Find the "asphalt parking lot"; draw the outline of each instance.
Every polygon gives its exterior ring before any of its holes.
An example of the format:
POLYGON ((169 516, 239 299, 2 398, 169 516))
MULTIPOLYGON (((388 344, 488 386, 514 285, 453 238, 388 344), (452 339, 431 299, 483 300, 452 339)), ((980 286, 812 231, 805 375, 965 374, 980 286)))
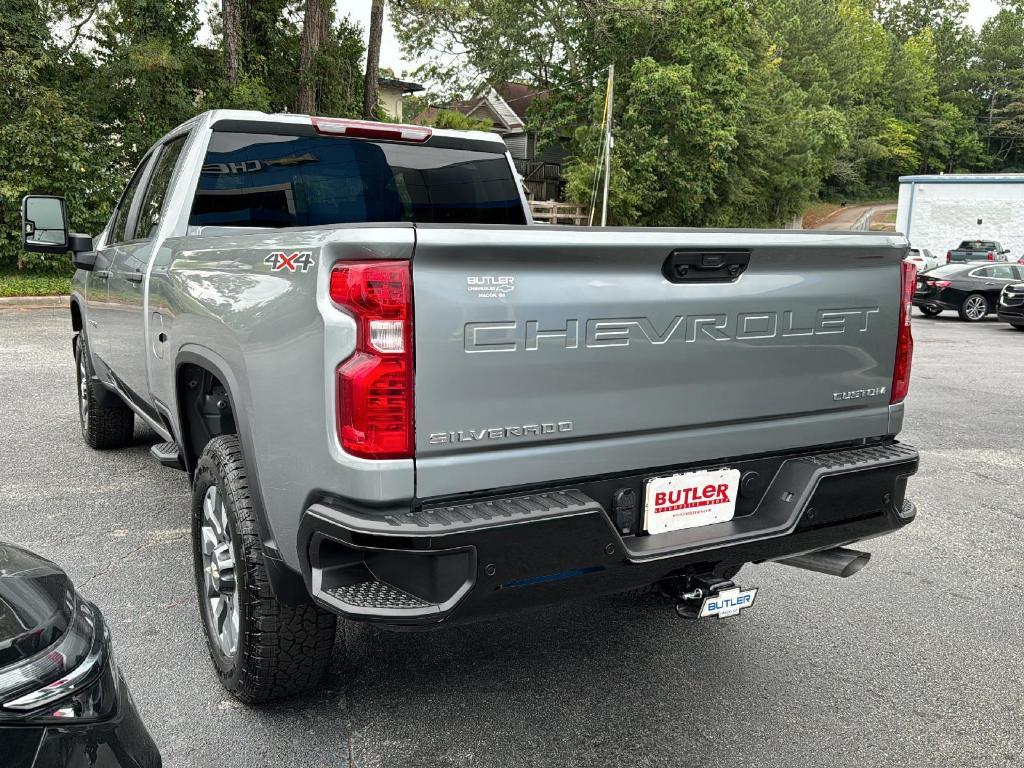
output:
POLYGON ((68 320, 63 310, 6 311, 0 321, 0 538, 27 546, 65 566, 84 595, 100 605, 111 625, 117 657, 168 768, 202 765, 306 767, 325 766, 1021 766, 1024 762, 1024 488, 1022 389, 1024 385, 1024 334, 994 320, 975 325, 914 315, 916 355, 903 439, 921 449, 923 461, 909 492, 921 510, 916 522, 900 534, 864 544, 874 557, 866 570, 846 581, 775 565, 747 567, 738 581, 761 588, 755 608, 733 620, 687 623, 654 598, 608 598, 494 622, 427 633, 391 633, 349 623, 338 633, 335 662, 325 688, 314 696, 260 710, 243 708, 223 693, 210 669, 198 619, 188 540, 188 487, 184 474, 156 465, 147 452, 157 436, 140 426, 132 449, 102 453, 89 450, 79 438, 68 320))

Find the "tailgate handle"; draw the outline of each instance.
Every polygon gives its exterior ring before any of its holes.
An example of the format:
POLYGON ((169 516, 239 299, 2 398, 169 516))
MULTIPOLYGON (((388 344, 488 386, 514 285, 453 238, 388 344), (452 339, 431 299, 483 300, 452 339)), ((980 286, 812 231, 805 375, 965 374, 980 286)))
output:
POLYGON ((671 252, 662 267, 662 272, 666 279, 673 283, 694 282, 706 283, 717 282, 733 282, 745 271, 749 264, 751 255, 750 250, 728 249, 713 250, 697 249, 678 249, 671 252))

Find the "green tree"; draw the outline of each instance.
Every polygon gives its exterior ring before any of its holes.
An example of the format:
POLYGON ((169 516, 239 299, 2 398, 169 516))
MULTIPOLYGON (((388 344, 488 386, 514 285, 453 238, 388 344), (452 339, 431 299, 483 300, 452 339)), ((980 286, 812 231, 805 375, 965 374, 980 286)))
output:
POLYGON ((460 112, 451 110, 442 110, 438 111, 437 115, 433 120, 429 122, 429 125, 443 129, 466 130, 489 130, 494 126, 489 120, 470 117, 460 112))
POLYGON ((1024 4, 1006 6, 984 24, 979 35, 977 61, 972 70, 976 80, 975 91, 982 106, 978 118, 983 127, 989 150, 1004 168, 1024 168, 1024 4))
POLYGON ((67 258, 24 254, 20 245, 20 201, 25 194, 66 192, 70 219, 77 231, 98 232, 109 208, 109 198, 113 193, 111 182, 104 173, 109 155, 104 134, 94 125, 77 94, 65 90, 72 66, 48 32, 49 19, 35 0, 10 0, 0 16, 0 51, 5 63, 5 76, 0 84, 0 114, 6 116, 0 124, 0 268, 24 264, 47 271, 68 272, 71 268, 67 258))

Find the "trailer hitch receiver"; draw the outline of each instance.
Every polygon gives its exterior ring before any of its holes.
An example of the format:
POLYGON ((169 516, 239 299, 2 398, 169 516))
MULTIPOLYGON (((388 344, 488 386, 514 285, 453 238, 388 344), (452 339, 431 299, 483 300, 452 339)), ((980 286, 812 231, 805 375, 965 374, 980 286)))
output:
POLYGON ((743 589, 730 580, 709 575, 688 575, 673 581, 669 586, 670 593, 677 599, 675 610, 680 617, 690 619, 713 617, 724 618, 737 615, 743 610, 753 605, 757 592, 757 588, 743 589))

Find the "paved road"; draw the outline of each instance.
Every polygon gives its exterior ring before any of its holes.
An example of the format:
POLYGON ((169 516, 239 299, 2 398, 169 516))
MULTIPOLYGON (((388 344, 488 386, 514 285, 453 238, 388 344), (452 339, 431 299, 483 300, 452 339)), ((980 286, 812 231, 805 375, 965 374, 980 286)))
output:
POLYGON ((512 619, 425 634, 390 633, 351 623, 337 636, 337 659, 326 687, 313 697, 262 710, 244 709, 222 694, 209 668, 197 618, 187 539, 187 489, 183 474, 156 465, 147 455, 155 436, 140 428, 131 449, 98 454, 85 448, 78 435, 68 324, 63 314, 0 311, 0 537, 22 543, 63 564, 86 595, 102 606, 112 626, 118 658, 169 768, 205 765, 286 768, 328 766, 588 766, 1021 766, 1024 749, 1024 615, 1019 602, 1024 584, 1024 451, 1021 439, 1020 382, 1024 380, 1024 335, 992 320, 972 327, 949 318, 915 319, 917 351, 905 440, 922 448, 922 469, 910 488, 921 515, 902 535, 867 543, 875 558, 864 571, 846 582, 777 565, 748 567, 741 581, 761 587, 756 608, 736 620, 687 624, 654 600, 607 598, 512 619))
POLYGON ((896 210, 896 204, 848 206, 838 210, 828 217, 817 224, 813 229, 868 231, 872 220, 875 216, 896 210))

